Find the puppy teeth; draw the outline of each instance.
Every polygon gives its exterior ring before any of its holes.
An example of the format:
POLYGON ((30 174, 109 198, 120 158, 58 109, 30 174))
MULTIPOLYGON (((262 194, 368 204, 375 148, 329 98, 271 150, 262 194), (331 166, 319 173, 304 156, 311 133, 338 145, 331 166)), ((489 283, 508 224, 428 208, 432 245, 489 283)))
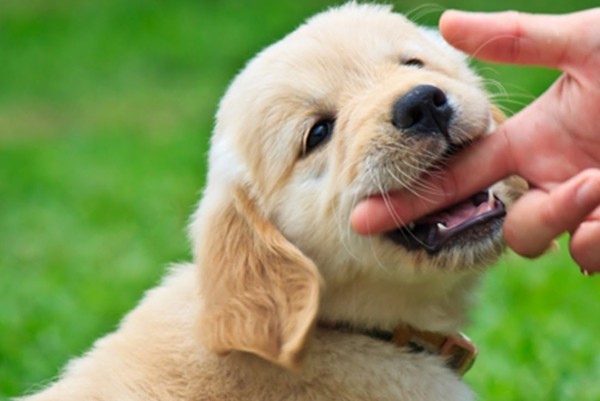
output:
POLYGON ((495 207, 495 197, 492 189, 488 189, 488 199, 487 203, 491 210, 492 209, 495 207))
POLYGON ((440 232, 444 232, 449 229, 442 223, 437 223, 437 227, 440 232))

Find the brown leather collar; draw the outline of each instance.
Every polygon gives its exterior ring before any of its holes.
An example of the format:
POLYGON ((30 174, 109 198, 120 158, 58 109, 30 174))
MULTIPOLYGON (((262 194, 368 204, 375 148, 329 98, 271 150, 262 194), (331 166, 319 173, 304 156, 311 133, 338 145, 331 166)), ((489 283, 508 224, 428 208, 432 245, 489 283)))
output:
POLYGON ((419 330, 406 326, 399 327, 393 331, 388 331, 376 329, 362 329, 353 327, 346 323, 333 323, 321 322, 319 327, 341 331, 347 333, 352 333, 364 335, 383 341, 390 342, 399 347, 406 347, 412 352, 425 352, 434 355, 438 355, 446 359, 448 367, 455 371, 459 376, 463 376, 472 366, 476 358, 478 351, 474 343, 464 335, 460 333, 449 335, 426 331, 419 330))

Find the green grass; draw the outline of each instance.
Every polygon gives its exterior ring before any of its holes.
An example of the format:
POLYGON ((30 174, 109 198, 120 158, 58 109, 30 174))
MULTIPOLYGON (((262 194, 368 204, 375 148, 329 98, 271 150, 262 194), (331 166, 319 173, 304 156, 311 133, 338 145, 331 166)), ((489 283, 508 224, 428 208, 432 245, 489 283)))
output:
POLYGON ((597 352, 600 321, 594 315, 599 303, 600 280, 583 276, 568 256, 566 238, 562 238, 562 251, 554 251, 535 261, 527 261, 512 254, 507 255, 487 278, 482 288, 481 301, 472 318, 472 322, 467 331, 480 347, 481 355, 472 372, 466 378, 480 394, 482 400, 521 400, 525 399, 544 400, 600 400, 600 386, 597 381, 600 370, 600 356, 597 352))
MULTIPOLYGON (((51 378, 70 357, 80 354, 99 336, 110 331, 148 288, 158 281, 168 263, 190 259, 185 227, 203 186, 207 145, 216 105, 228 82, 252 54, 298 25, 305 17, 333 3, 322 1, 257 1, 250 4, 234 1, 77 1, 11 0, 0 3, 0 248, 0 399, 20 394, 51 378)), ((532 262, 510 255, 486 279, 469 331, 481 348, 481 357, 467 379, 483 399, 600 400, 598 341, 600 322, 593 314, 600 300, 600 281, 582 277, 564 249, 532 262)), ((514 109, 541 92, 557 74, 543 70, 488 66, 480 70, 486 77, 500 81, 512 96, 506 104, 514 109)), ((434 23, 442 7, 489 10, 509 8, 543 12, 561 12, 594 6, 594 1, 547 2, 543 1, 455 1, 441 1, 412 14, 420 21, 434 23)), ((404 11, 414 10, 420 2, 408 0, 395 8, 404 11)))

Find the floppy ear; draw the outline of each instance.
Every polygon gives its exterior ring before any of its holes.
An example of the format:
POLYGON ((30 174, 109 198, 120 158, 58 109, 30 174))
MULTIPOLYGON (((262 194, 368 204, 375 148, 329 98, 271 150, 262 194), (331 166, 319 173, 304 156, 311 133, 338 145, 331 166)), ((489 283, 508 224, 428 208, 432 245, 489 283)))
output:
POLYGON ((210 349, 220 354, 235 350, 253 353, 265 359, 290 369, 297 367, 303 346, 315 320, 319 303, 320 277, 315 265, 295 247, 262 215, 244 188, 235 188, 230 202, 204 214, 205 220, 201 221, 203 234, 200 239, 197 257, 200 267, 201 292, 204 304, 200 319, 200 331, 203 342, 210 349))

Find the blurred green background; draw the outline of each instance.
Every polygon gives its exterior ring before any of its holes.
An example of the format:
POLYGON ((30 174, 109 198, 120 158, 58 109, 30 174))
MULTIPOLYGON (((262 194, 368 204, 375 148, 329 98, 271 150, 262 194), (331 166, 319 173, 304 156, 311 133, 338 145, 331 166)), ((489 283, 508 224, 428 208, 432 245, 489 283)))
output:
MULTIPOLYGON (((68 359, 84 352, 96 338, 114 329, 121 316, 160 278, 167 263, 190 260, 186 224, 202 189, 207 145, 216 106, 229 81, 249 57, 302 22, 308 16, 336 3, 325 1, 242 1, 4 0, 0 3, 0 400, 32 390, 51 379, 68 359)), ((583 277, 568 256, 565 239, 561 250, 531 262, 510 254, 489 275, 467 332, 481 347, 481 358, 466 378, 483 400, 600 400, 600 320, 595 312, 600 305, 600 280, 583 277)), ((398 1, 395 7, 419 22, 434 25, 444 7, 489 10, 515 9, 534 12, 566 12, 596 6, 598 0, 541 1, 473 1, 449 0, 423 6, 417 1, 398 1)), ((502 103, 514 112, 540 94, 558 74, 544 69, 477 65, 483 75, 502 84, 506 92, 502 103)))

